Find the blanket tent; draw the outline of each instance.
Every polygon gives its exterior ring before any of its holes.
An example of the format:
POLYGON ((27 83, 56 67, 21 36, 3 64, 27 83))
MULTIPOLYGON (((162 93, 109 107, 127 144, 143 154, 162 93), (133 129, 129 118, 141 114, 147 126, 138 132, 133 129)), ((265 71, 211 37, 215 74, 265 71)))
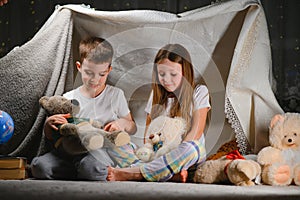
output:
POLYGON ((158 49, 168 43, 180 43, 190 51, 194 66, 197 82, 206 84, 210 92, 212 108, 205 133, 206 139, 207 151, 212 153, 223 143, 235 136, 242 153, 255 153, 268 143, 268 125, 272 116, 283 111, 276 100, 272 90, 271 55, 267 25, 263 9, 259 0, 229 0, 179 14, 145 10, 118 11, 98 11, 83 5, 72 5, 58 6, 43 26, 32 39, 20 47, 16 47, 0 60, 0 78, 1 82, 0 93, 0 110, 6 111, 13 117, 15 124, 15 133, 10 141, 0 145, 0 154, 6 154, 26 156, 30 159, 35 155, 44 153, 47 149, 47 144, 43 135, 43 125, 47 114, 39 105, 38 101, 41 96, 59 95, 78 86, 81 81, 74 64, 78 57, 78 44, 81 38, 91 35, 105 38, 112 43, 114 49, 113 70, 109 76, 108 83, 123 89, 138 127, 137 133, 132 137, 132 141, 141 144, 145 125, 145 115, 144 110, 151 88, 151 75, 154 57, 158 49))

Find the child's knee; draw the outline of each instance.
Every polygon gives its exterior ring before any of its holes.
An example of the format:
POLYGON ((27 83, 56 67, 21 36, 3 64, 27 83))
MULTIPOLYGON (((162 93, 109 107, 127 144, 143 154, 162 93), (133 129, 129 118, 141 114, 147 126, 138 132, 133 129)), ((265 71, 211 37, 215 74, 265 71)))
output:
POLYGON ((89 156, 88 156, 84 158, 83 158, 80 162, 77 169, 78 171, 77 179, 89 180, 102 181, 106 181, 107 173, 107 165, 96 159, 89 156))
POLYGON ((51 173, 49 172, 52 170, 47 167, 47 163, 41 161, 43 160, 39 158, 41 157, 34 157, 32 161, 30 166, 31 170, 31 173, 34 178, 43 179, 51 179, 51 173))
POLYGON ((181 148, 186 151, 189 152, 200 153, 200 145, 198 141, 186 141, 187 142, 183 142, 181 145, 181 148))
POLYGON ((197 157, 197 164, 198 162, 202 162, 202 160, 206 158, 206 153, 205 146, 203 145, 198 141, 187 141, 182 143, 182 151, 186 152, 187 155, 194 155, 194 157, 197 157))

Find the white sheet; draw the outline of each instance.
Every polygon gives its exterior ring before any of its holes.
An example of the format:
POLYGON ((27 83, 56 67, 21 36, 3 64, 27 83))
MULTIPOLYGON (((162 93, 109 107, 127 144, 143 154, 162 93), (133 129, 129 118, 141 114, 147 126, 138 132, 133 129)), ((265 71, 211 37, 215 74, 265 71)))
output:
MULTIPOLYGON (((218 146, 235 136, 243 153, 256 152, 268 143, 268 126, 270 119, 274 114, 283 112, 275 98, 271 88, 270 80, 271 74, 271 57, 268 31, 263 9, 258 0, 231 0, 179 14, 173 14, 164 12, 145 10, 119 11, 120 12, 98 11, 79 5, 71 5, 59 6, 31 41, 15 50, 1 60, 0 64, 1 70, 8 66, 18 67, 18 57, 23 57, 25 49, 28 57, 21 65, 32 65, 32 59, 39 61, 39 66, 56 72, 47 76, 48 84, 43 91, 39 92, 33 102, 37 100, 40 95, 62 94, 64 90, 70 90, 80 85, 80 79, 73 70, 74 62, 78 59, 77 46, 80 39, 88 35, 103 37, 110 41, 115 49, 115 53, 112 65, 113 70, 109 77, 109 83, 123 89, 138 126, 138 133, 131 139, 141 145, 145 122, 144 108, 150 91, 152 63, 157 50, 168 43, 180 43, 190 51, 195 70, 197 81, 204 81, 210 91, 212 108, 206 132, 206 143, 208 152, 213 153, 218 146), (58 70, 62 70, 66 72, 57 74, 58 70), (44 42, 52 39, 56 42, 44 42), (32 52, 27 52, 28 47, 32 52), (29 48, 30 44, 34 48, 29 48)), ((34 124, 20 136, 28 140, 28 131, 34 135, 38 134, 34 124)), ((16 147, 14 152, 22 152, 28 145, 28 141, 16 147)), ((7 93, 12 91, 1 90, 0 92, 7 93)), ((42 115, 40 110, 34 115, 42 115)), ((16 113, 18 106, 12 111, 16 113)), ((16 101, 13 96, 10 101, 16 101)))

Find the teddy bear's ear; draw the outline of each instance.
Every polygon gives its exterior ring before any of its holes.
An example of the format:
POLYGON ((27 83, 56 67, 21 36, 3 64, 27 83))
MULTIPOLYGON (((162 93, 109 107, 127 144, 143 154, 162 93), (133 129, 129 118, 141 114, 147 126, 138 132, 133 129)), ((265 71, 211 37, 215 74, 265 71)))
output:
POLYGON ((284 120, 284 116, 280 114, 275 115, 271 120, 270 125, 271 130, 273 127, 274 129, 274 127, 277 123, 285 121, 284 120))
POLYGON ((49 98, 50 97, 44 96, 39 99, 39 103, 44 109, 45 104, 48 102, 49 98))
POLYGON ((79 101, 75 99, 71 99, 71 101, 72 105, 77 106, 79 106, 79 101))

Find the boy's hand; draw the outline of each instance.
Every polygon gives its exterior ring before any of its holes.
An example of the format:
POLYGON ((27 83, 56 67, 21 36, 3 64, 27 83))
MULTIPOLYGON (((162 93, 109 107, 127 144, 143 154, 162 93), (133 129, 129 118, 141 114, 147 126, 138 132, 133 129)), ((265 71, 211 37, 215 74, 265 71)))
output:
POLYGON ((109 123, 104 126, 104 130, 110 132, 122 130, 119 123, 117 122, 120 120, 115 120, 117 121, 113 121, 109 123))
POLYGON ((135 123, 132 119, 129 113, 128 116, 129 119, 124 118, 120 118, 107 124, 104 126, 104 130, 109 132, 118 131, 124 131, 130 134, 134 134, 136 132, 136 128, 135 123))
POLYGON ((68 117, 70 117, 70 114, 55 114, 57 115, 53 115, 47 118, 46 120, 44 129, 45 135, 48 139, 51 139, 52 137, 52 129, 56 130, 56 131, 58 130, 57 125, 68 123, 69 122, 65 119, 68 117))
POLYGON ((69 122, 65 119, 71 115, 69 114, 55 114, 57 115, 53 115, 47 118, 46 122, 46 126, 48 126, 57 131, 58 129, 56 125, 58 125, 67 123, 69 122))

